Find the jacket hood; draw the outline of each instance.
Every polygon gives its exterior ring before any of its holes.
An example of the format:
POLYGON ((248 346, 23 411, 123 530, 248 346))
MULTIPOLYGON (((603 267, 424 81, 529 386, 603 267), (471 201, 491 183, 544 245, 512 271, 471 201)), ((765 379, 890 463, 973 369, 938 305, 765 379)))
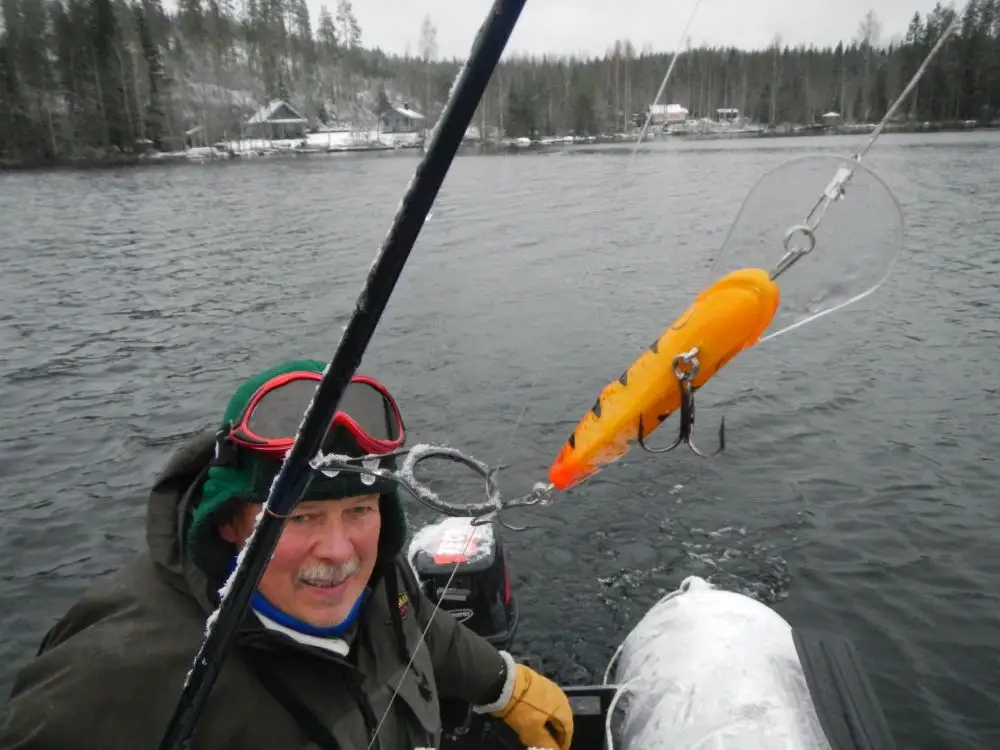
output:
POLYGON ((167 574, 172 585, 189 591, 208 612, 215 608, 210 600, 208 577, 193 562, 185 544, 185 531, 207 475, 210 462, 214 455, 215 429, 206 429, 183 442, 175 451, 154 483, 147 502, 146 537, 152 561, 167 574))
MULTIPOLYGON (((223 572, 202 570, 193 560, 186 540, 194 509, 199 502, 216 446, 216 428, 209 428, 188 438, 175 450, 153 485, 147 502, 146 539, 152 561, 165 574, 169 584, 192 595, 207 612, 214 610, 216 592, 223 582, 223 572)), ((379 541, 379 558, 370 585, 374 585, 377 579, 403 548, 407 532, 406 518, 397 493, 391 492, 380 495, 382 526, 379 541)), ((236 552, 236 548, 213 535, 213 543, 220 545, 220 552, 230 556, 236 552)))

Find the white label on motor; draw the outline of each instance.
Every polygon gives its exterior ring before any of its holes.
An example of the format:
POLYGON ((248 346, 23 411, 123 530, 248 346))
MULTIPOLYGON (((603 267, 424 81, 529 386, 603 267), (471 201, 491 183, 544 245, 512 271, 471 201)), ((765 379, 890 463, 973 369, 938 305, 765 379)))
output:
POLYGON ((456 555, 461 556, 465 555, 467 546, 470 547, 470 551, 474 551, 476 545, 469 545, 469 532, 462 530, 450 530, 443 532, 441 540, 435 555, 448 556, 456 555))

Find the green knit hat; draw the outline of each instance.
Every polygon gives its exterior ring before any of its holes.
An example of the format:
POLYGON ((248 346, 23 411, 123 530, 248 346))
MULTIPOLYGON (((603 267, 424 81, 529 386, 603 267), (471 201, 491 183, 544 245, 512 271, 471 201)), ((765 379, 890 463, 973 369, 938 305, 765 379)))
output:
MULTIPOLYGON (((223 540, 216 532, 217 523, 232 515, 242 503, 265 503, 271 483, 281 466, 281 459, 275 460, 249 450, 238 450, 237 466, 211 466, 199 496, 195 497, 186 536, 187 548, 194 563, 208 574, 225 575, 237 550, 235 546, 223 540)), ((332 500, 368 494, 379 493, 382 525, 379 542, 380 563, 389 562, 402 548, 406 535, 406 520, 399 497, 397 484, 390 479, 376 478, 373 483, 365 484, 360 474, 343 472, 332 478, 318 472, 314 476, 302 500, 332 500)), ((220 423, 227 426, 237 421, 256 391, 270 379, 289 372, 303 371, 322 373, 328 363, 316 360, 303 359, 287 361, 248 378, 231 396, 220 423)), ((338 433, 329 449, 343 455, 360 456, 364 452, 343 433, 338 433)), ((386 457, 380 465, 384 468, 395 468, 395 460, 386 457)))

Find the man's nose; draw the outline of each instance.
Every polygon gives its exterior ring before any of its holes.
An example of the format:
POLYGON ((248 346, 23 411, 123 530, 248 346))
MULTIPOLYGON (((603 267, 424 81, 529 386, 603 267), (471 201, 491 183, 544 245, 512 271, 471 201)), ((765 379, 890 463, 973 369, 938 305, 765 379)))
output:
POLYGON ((331 520, 322 527, 313 548, 314 554, 337 563, 343 563, 351 559, 355 556, 354 548, 347 534, 343 524, 339 520, 331 520))

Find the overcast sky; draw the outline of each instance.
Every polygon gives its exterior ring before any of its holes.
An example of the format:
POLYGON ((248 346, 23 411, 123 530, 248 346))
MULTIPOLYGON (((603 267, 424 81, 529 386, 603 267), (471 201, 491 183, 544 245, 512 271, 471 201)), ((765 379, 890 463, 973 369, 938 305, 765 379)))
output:
MULTIPOLYGON (((693 44, 734 45, 744 49, 766 47, 777 33, 788 43, 832 44, 853 37, 864 14, 873 6, 883 26, 883 39, 903 34, 914 12, 929 13, 936 0, 812 0, 702 0, 690 31, 693 44)), ((617 39, 630 39, 638 51, 649 43, 656 51, 673 50, 694 6, 694 0, 528 0, 508 47, 508 52, 603 54, 617 39)), ((353 0, 354 11, 362 30, 362 45, 381 47, 385 52, 418 54, 421 22, 427 13, 436 27, 439 57, 466 57, 476 32, 492 4, 491 0, 353 0)), ((315 23, 322 3, 334 14, 337 0, 307 0, 315 23)))

